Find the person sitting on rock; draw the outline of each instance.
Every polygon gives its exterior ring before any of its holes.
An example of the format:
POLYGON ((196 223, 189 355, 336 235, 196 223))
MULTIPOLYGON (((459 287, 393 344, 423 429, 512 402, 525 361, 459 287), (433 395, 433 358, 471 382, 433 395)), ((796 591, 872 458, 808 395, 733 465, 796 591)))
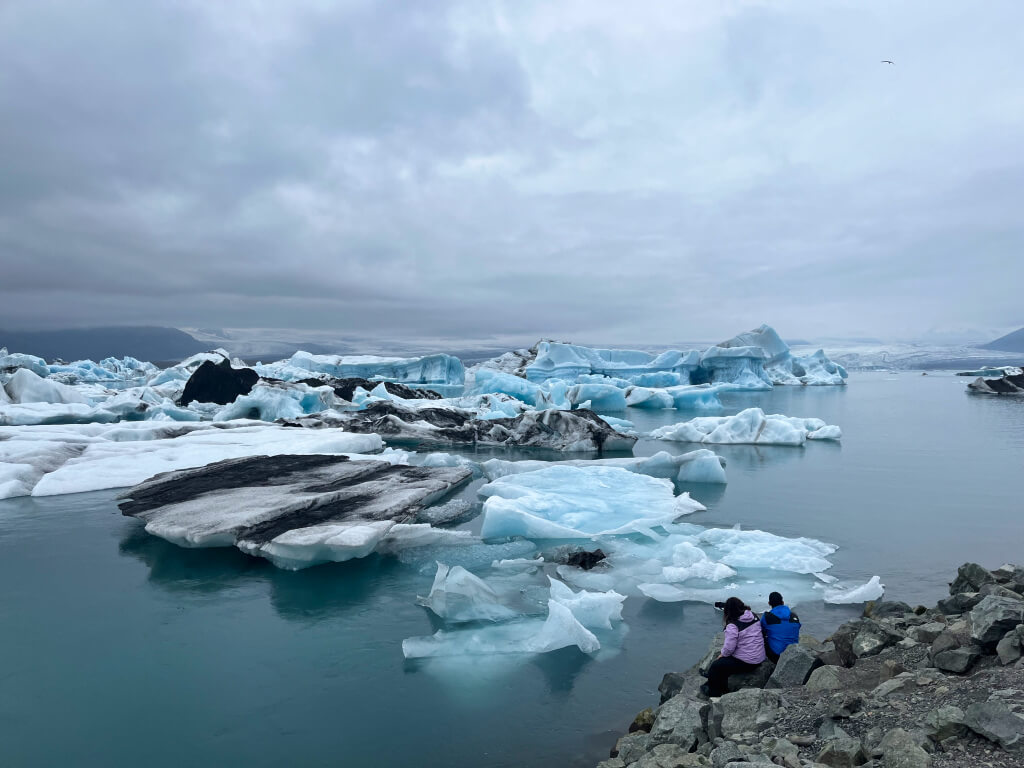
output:
POLYGON ((765 639, 766 655, 772 661, 777 663, 782 652, 790 645, 798 642, 801 624, 798 615, 785 605, 782 595, 778 592, 772 592, 769 596, 770 609, 762 615, 760 620, 765 639))
POLYGON ((731 675, 753 672, 766 658, 764 640, 758 617, 740 598, 732 597, 724 603, 723 612, 724 616, 725 638, 721 654, 713 661, 708 670, 708 682, 701 686, 701 691, 710 698, 724 695, 728 689, 728 679, 731 675))

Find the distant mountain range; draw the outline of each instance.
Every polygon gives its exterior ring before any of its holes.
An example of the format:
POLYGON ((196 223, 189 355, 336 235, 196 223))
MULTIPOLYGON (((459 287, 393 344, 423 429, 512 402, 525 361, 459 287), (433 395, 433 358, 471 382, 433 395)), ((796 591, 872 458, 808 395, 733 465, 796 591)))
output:
POLYGON ((49 361, 58 358, 68 361, 84 359, 100 360, 106 357, 119 357, 130 356, 149 361, 178 361, 185 357, 209 349, 207 344, 178 329, 163 327, 139 326, 113 327, 40 331, 7 331, 0 329, 0 347, 6 347, 9 352, 23 352, 45 358, 49 361))
POLYGON ((980 348, 994 350, 1024 353, 1024 328, 1021 328, 986 344, 979 345, 980 348))

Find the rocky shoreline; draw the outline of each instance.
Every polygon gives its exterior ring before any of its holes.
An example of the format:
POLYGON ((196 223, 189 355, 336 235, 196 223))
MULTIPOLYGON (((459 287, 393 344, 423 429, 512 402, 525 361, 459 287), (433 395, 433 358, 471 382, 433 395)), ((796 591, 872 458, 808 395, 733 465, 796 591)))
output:
POLYGON ((599 768, 676 768, 777 765, 789 768, 829 767, 910 768, 967 766, 1024 767, 1024 566, 1004 565, 992 571, 971 562, 960 567, 947 597, 931 608, 894 601, 867 602, 862 617, 844 624, 822 643, 807 635, 783 653, 777 666, 767 661, 752 675, 730 677, 730 694, 709 700, 699 692, 703 671, 718 654, 723 636, 714 638, 703 660, 684 673, 667 673, 658 689, 662 695, 659 706, 641 711, 599 768))

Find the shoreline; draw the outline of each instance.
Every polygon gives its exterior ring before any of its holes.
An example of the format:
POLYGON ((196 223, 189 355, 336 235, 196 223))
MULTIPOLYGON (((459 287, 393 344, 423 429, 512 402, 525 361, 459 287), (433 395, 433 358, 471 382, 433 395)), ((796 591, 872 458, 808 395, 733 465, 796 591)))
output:
POLYGON ((991 571, 975 563, 961 565, 946 597, 930 608, 888 599, 866 603, 862 616, 841 624, 823 642, 803 633, 799 643, 786 649, 777 665, 765 661, 754 673, 730 678, 730 693, 712 700, 699 693, 703 672, 721 648, 721 633, 711 640, 705 658, 683 673, 666 672, 659 686, 661 702, 641 711, 598 768, 680 768, 761 765, 902 768, 985 765, 1000 768, 1024 765, 1024 566, 1004 565, 991 571))

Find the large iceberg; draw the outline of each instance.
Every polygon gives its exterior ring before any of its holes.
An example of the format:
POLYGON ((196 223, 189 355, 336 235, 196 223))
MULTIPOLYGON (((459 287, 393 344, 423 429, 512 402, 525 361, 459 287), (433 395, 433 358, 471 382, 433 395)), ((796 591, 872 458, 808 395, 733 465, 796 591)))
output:
POLYGON ((719 444, 748 444, 801 446, 807 439, 826 440, 841 440, 841 431, 839 427, 826 424, 822 419, 791 417, 777 414, 767 415, 759 408, 748 408, 733 416, 721 417, 699 417, 683 422, 659 428, 650 433, 651 438, 671 441, 719 444))
POLYGON ((843 367, 832 361, 820 349, 811 354, 793 355, 789 347, 769 325, 762 326, 740 334, 716 346, 721 349, 759 349, 763 362, 759 370, 769 383, 788 385, 844 385, 848 374, 843 367))
POLYGON ((338 378, 364 378, 369 380, 398 382, 413 385, 463 385, 466 371, 458 358, 445 354, 438 354, 412 358, 383 357, 367 355, 348 356, 334 355, 315 355, 301 350, 287 360, 258 365, 254 368, 262 377, 296 381, 306 379, 319 373, 338 378))
POLYGON ((520 536, 535 539, 568 539, 636 533, 649 533, 652 528, 669 524, 681 516, 706 509, 686 493, 675 498, 671 481, 634 473, 620 467, 555 465, 544 469, 501 477, 482 487, 479 492, 485 498, 481 536, 486 539, 520 536))
POLYGON ((636 350, 599 349, 556 342, 539 342, 537 346, 537 354, 532 363, 525 367, 525 378, 536 382, 552 379, 574 380, 582 375, 591 374, 626 378, 654 373, 665 373, 676 374, 675 384, 690 384, 690 374, 699 366, 699 352, 671 350, 657 354, 636 350))
POLYGON ((236 546, 248 554, 265 557, 281 568, 298 569, 324 562, 341 561, 370 554, 394 524, 413 522, 419 509, 437 501, 472 478, 469 470, 452 467, 414 467, 373 460, 352 461, 345 456, 285 456, 254 456, 223 461, 203 467, 160 474, 122 493, 119 505, 123 514, 144 520, 147 532, 184 547, 236 546))
MULTIPOLYGON (((366 454, 380 452, 384 445, 379 435, 350 433, 337 429, 305 430, 241 420, 227 423, 133 422, 127 423, 18 427, 0 427, 0 498, 27 495, 44 496, 132 486, 158 473, 195 467, 226 459, 258 455, 299 454, 366 454)), ((402 452, 395 459, 409 464, 408 453, 402 452)))

